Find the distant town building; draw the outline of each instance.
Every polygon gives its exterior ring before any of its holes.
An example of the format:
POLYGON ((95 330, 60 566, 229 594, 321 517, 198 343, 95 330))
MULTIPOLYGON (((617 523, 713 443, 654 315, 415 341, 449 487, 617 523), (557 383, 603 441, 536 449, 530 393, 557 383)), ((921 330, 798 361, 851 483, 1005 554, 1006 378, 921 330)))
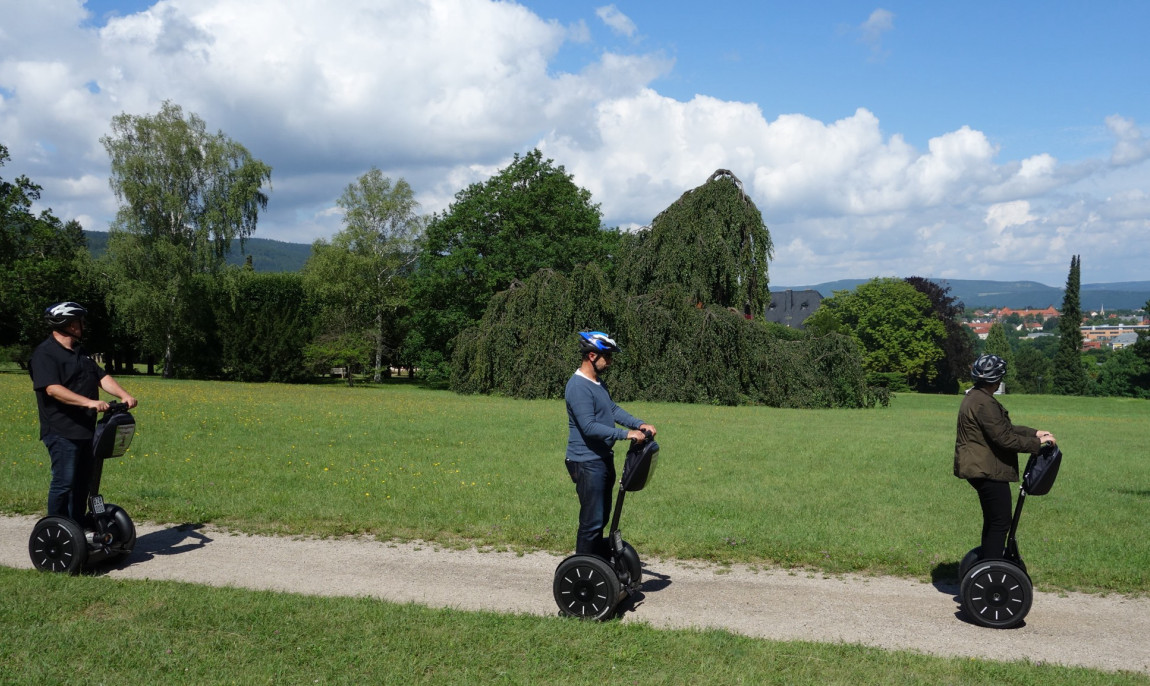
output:
POLYGON ((1132 344, 1137 341, 1137 332, 1150 330, 1150 325, 1126 325, 1120 324, 1115 326, 1086 326, 1082 327, 1084 346, 1087 349, 1107 347, 1112 347, 1116 349, 1132 344))
POLYGON ((1034 309, 1030 308, 1022 309, 1016 309, 1007 307, 991 310, 989 314, 996 319, 1000 320, 1013 314, 1017 314, 1024 319, 1030 315, 1043 321, 1048 318, 1061 316, 1059 311, 1055 309, 1053 305, 1049 305, 1046 309, 1034 309))
POLYGON ((803 329, 803 323, 808 316, 816 310, 821 303, 822 297, 818 291, 808 289, 796 291, 790 290, 771 293, 771 301, 766 310, 765 315, 767 321, 778 323, 791 328, 803 329))

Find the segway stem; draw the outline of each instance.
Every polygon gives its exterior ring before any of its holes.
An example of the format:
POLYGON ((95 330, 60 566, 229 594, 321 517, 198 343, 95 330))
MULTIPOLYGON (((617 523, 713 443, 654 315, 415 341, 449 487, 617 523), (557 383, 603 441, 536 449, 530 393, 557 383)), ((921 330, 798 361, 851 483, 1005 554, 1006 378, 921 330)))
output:
POLYGON ((621 536, 616 535, 619 531, 619 523, 623 506, 624 498, 626 491, 621 487, 618 493, 614 509, 611 525, 609 531, 609 536, 614 554, 618 556, 622 554, 621 536))

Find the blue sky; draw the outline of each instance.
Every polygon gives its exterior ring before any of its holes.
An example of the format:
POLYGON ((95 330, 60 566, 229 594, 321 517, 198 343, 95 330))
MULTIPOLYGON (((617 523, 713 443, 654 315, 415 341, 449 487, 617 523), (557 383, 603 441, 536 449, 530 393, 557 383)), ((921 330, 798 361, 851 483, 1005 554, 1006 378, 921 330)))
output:
POLYGON ((591 191, 608 225, 636 229, 719 167, 734 171, 764 215, 776 245, 770 283, 797 286, 845 278, 912 275, 1064 283, 1071 255, 1082 254, 1084 283, 1150 279, 1150 152, 1146 38, 1150 2, 911 2, 491 2, 487 0, 353 0, 319 5, 299 0, 175 0, 147 1, 0 0, 0 138, 13 157, 0 176, 26 174, 44 187, 42 205, 93 230, 105 230, 117 207, 107 183, 108 163, 99 141, 116 113, 149 114, 169 98, 237 140, 273 167, 271 199, 256 236, 301 242, 329 237, 342 226, 335 201, 344 187, 373 165, 412 184, 425 212, 443 211, 457 191, 498 171, 514 155, 538 146, 591 191))

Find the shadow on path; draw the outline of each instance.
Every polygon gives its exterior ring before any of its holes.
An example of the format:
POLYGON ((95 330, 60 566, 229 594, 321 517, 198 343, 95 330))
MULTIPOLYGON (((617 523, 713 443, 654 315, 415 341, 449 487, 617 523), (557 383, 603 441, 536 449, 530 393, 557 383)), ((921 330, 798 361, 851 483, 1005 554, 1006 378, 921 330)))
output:
POLYGON ((137 538, 132 552, 128 557, 113 564, 102 567, 96 574, 102 574, 112 570, 121 570, 133 565, 150 560, 157 556, 171 556, 202 549, 214 539, 198 531, 205 526, 201 523, 185 523, 143 535, 137 538))
POLYGON ((635 611, 643 604, 646 592, 656 593, 666 588, 672 583, 670 576, 651 571, 645 564, 643 570, 644 580, 639 590, 622 600, 616 610, 616 617, 621 617, 626 613, 635 611))

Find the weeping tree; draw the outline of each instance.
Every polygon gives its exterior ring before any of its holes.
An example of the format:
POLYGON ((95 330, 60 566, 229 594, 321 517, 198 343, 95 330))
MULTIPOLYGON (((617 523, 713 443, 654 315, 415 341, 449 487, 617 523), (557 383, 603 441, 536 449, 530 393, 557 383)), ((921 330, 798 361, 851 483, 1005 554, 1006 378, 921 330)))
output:
POLYGON ((575 331, 591 329, 610 331, 623 348, 607 377, 615 399, 728 404, 762 404, 786 407, 855 407, 873 404, 877 399, 865 383, 860 351, 849 337, 835 334, 791 340, 761 316, 767 302, 766 263, 771 253, 770 237, 759 213, 732 174, 720 170, 701 187, 687 193, 622 249, 615 284, 594 263, 575 267, 568 275, 554 269, 542 270, 492 297, 480 323, 457 336, 452 361, 452 389, 467 393, 493 393, 530 398, 558 398, 579 358, 575 331), (747 303, 758 316, 746 317, 747 303))
POLYGON ((625 293, 640 294, 673 285, 683 289, 699 305, 714 304, 761 316, 769 302, 768 263, 773 256, 773 248, 769 232, 758 209, 745 193, 741 182, 728 170, 721 169, 714 172, 703 185, 687 192, 655 218, 651 225, 625 244, 620 263, 627 267, 619 270, 619 285, 625 293))
POLYGON ((606 377, 615 399, 724 404, 759 404, 782 407, 856 407, 872 405, 879 399, 866 384, 860 351, 849 337, 837 335, 790 340, 777 334, 775 326, 716 305, 698 307, 686 290, 673 284, 650 294, 629 295, 611 287, 595 264, 576 268, 570 276, 546 269, 494 296, 479 325, 460 333, 452 361, 452 389, 464 393, 491 393, 526 398, 559 398, 579 358, 575 331, 592 328, 611 331, 622 348, 606 377))

